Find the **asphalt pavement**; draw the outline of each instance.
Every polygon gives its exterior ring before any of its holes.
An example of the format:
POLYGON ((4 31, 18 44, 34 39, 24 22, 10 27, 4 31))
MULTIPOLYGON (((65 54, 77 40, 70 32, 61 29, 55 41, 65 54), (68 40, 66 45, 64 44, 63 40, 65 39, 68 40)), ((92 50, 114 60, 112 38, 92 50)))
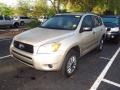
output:
POLYGON ((64 78, 66 77, 62 76, 60 72, 47 72, 36 70, 21 63, 9 56, 9 48, 11 41, 11 39, 4 39, 0 40, 0 90, 91 90, 120 90, 120 71, 119 73, 120 67, 120 57, 119 48, 120 44, 114 44, 110 42, 106 42, 104 45, 104 47, 103 51, 99 52, 95 50, 94 50, 81 58, 80 58, 79 62, 79 66, 77 71, 73 76, 69 78, 64 78), (101 77, 102 75, 102 79, 101 77))

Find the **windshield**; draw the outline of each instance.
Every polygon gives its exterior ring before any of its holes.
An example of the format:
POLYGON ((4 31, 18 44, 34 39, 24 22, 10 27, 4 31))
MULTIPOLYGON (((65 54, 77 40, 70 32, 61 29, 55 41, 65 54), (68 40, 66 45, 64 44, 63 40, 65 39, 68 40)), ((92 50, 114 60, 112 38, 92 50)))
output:
POLYGON ((109 22, 105 22, 104 24, 106 27, 110 27, 113 28, 119 26, 117 24, 109 22))
POLYGON ((57 15, 49 19, 41 25, 42 28, 55 29, 59 29, 62 30, 60 29, 67 30, 75 30, 77 27, 79 23, 81 16, 79 15, 57 15))
POLYGON ((118 25, 118 18, 114 17, 103 17, 103 22, 105 23, 109 23, 118 25))

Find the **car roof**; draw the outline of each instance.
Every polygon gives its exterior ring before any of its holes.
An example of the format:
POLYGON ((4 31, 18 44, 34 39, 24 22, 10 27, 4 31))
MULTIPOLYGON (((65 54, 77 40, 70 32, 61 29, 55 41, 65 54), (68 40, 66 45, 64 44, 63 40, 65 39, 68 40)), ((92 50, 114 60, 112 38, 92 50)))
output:
POLYGON ((100 17, 112 18, 120 18, 120 16, 118 15, 103 15, 100 17))
POLYGON ((96 15, 94 13, 88 12, 82 12, 78 13, 74 12, 70 13, 72 12, 68 13, 70 12, 66 13, 60 13, 55 15, 82 15, 80 16, 85 15, 96 15))

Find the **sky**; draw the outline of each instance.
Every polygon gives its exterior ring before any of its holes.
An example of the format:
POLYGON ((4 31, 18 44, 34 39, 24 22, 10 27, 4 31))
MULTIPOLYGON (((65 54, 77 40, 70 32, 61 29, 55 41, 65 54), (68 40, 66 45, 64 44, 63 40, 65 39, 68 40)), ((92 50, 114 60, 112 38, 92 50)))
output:
POLYGON ((13 6, 13 7, 17 5, 17 0, 0 0, 1 3, 4 3, 8 5, 9 6, 13 6))
MULTIPOLYGON (((0 0, 0 2, 8 5, 9 6, 15 7, 17 4, 17 0, 0 0)), ((48 5, 50 5, 50 2, 48 2, 48 5)), ((35 0, 31 0, 33 1, 35 0)))

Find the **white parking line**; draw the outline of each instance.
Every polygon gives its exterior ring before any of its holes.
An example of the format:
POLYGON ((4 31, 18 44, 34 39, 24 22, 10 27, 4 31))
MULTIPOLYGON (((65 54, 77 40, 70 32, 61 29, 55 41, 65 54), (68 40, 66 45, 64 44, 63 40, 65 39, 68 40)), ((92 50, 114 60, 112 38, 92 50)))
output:
POLYGON ((103 70, 94 83, 90 89, 91 90, 97 90, 97 89, 104 77, 111 66, 115 59, 119 53, 120 51, 120 46, 118 49, 108 63, 103 70))
POLYGON ((100 57, 100 59, 111 60, 108 58, 104 57, 100 57))
POLYGON ((120 87, 120 84, 114 82, 106 79, 101 80, 107 83, 115 86, 120 87))
POLYGON ((7 56, 0 57, 0 60, 11 56, 9 55, 5 55, 7 56))

